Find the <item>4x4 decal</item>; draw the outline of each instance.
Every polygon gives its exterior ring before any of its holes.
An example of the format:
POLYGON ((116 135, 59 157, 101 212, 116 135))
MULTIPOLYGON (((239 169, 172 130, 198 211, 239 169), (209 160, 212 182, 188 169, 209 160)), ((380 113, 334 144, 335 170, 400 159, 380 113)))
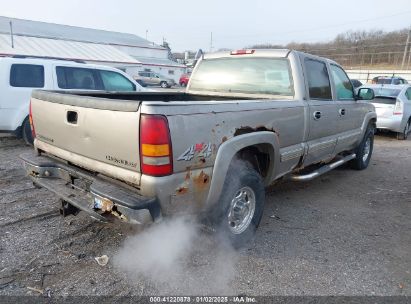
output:
POLYGON ((192 160, 195 156, 199 158, 208 158, 211 156, 212 152, 212 147, 211 143, 203 144, 205 143, 198 143, 200 144, 195 144, 191 146, 186 150, 184 152, 177 160, 179 161, 184 160, 184 161, 188 161, 192 160))

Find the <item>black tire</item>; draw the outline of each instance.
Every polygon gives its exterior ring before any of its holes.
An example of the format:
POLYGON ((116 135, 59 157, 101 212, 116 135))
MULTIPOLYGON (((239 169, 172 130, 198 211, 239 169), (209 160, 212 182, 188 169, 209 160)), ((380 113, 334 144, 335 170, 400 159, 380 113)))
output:
POLYGON ((212 222, 216 228, 217 232, 224 238, 228 240, 234 248, 238 248, 243 247, 250 243, 253 238, 261 220, 263 212, 265 199, 265 191, 262 179, 260 175, 250 164, 241 162, 241 164, 236 164, 232 165, 227 175, 223 188, 221 197, 212 213, 212 222), (244 222, 244 226, 240 226, 236 227, 234 221, 229 221, 235 217, 235 209, 237 208, 238 216, 242 217, 244 215, 238 215, 244 211, 249 214, 244 222), (255 201, 253 213, 250 211, 252 208, 241 209, 240 205, 244 203, 248 206, 251 206, 253 198, 255 201), (245 194, 242 202, 238 195, 245 194))
POLYGON ((22 137, 26 144, 29 145, 33 145, 34 140, 32 134, 31 126, 30 125, 29 118, 27 117, 24 121, 22 125, 22 137))
POLYGON ((160 87, 165 88, 169 87, 167 82, 166 81, 162 81, 160 84, 160 87))
POLYGON ((352 168, 356 170, 363 170, 367 168, 369 164, 372 154, 373 150, 374 138, 374 128, 373 126, 369 126, 366 131, 363 139, 360 144, 355 151, 357 157, 350 162, 352 168))
POLYGON ((409 119, 403 131, 404 132, 398 132, 397 135, 397 139, 400 140, 406 140, 408 137, 410 126, 411 119, 409 119))

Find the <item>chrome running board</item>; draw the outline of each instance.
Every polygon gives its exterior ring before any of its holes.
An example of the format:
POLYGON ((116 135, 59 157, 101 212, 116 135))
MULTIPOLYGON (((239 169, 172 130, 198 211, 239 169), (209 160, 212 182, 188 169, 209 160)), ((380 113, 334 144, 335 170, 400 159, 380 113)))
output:
POLYGON ((309 181, 317 177, 334 169, 351 160, 355 158, 357 154, 350 154, 332 163, 328 164, 325 165, 316 170, 315 170, 308 174, 300 175, 294 174, 289 176, 289 179, 295 181, 309 181))

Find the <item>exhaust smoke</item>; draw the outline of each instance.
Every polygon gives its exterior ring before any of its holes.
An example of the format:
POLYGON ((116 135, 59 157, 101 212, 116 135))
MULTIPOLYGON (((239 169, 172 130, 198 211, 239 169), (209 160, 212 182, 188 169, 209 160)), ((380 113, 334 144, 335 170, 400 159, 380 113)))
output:
POLYGON ((192 219, 182 217, 166 220, 154 225, 127 239, 114 258, 114 265, 126 274, 131 284, 139 283, 151 287, 152 291, 157 295, 232 295, 234 292, 230 286, 236 275, 236 263, 238 259, 238 253, 229 245, 229 241, 224 237, 220 235, 206 233, 201 230, 201 226, 192 219))

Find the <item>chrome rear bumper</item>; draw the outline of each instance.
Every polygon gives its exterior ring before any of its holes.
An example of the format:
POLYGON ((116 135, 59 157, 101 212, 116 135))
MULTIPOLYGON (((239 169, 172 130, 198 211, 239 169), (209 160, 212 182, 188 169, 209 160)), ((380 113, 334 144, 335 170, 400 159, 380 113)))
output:
POLYGON ((121 182, 96 174, 90 172, 54 159, 46 156, 39 156, 34 152, 19 156, 23 161, 27 173, 35 185, 45 188, 52 192, 60 199, 83 211, 87 212, 90 216, 100 221, 106 222, 113 218, 117 218, 125 222, 136 224, 146 224, 161 220, 161 209, 158 200, 154 197, 145 197, 140 195, 130 187, 121 182))

